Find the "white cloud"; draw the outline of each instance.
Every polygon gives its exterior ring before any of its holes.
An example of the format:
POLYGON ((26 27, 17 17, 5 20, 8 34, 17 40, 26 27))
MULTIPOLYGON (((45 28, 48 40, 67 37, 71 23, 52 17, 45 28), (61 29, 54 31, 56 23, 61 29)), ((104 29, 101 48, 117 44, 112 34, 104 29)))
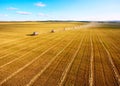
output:
POLYGON ((35 3, 35 6, 40 7, 45 7, 47 5, 41 2, 37 2, 39 3, 35 3))
POLYGON ((9 15, 5 14, 0 14, 0 17, 7 17, 9 15))
POLYGON ((15 10, 19 9, 14 7, 11 7, 7 8, 7 10, 15 10))
POLYGON ((33 13, 22 11, 18 11, 15 13, 23 15, 29 15, 33 13))

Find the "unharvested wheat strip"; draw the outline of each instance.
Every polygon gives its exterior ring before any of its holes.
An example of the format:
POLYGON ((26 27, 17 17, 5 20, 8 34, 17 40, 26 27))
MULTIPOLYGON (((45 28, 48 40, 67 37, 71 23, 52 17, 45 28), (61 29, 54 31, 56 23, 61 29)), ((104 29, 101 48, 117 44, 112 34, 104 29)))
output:
POLYGON ((90 65, 90 69, 89 82, 89 86, 93 86, 93 61, 94 63, 93 59, 94 61, 93 56, 94 58, 93 53, 93 42, 90 34, 90 38, 91 48, 91 56, 90 65))
MULTIPOLYGON (((9 76, 0 82, 0 86, 1 85, 11 78, 24 69, 30 65, 38 59, 40 58, 38 57, 40 57, 50 50, 51 49, 59 45, 59 43, 62 43, 60 42, 57 43, 53 46, 49 48, 41 54, 34 59, 24 66, 19 69, 15 72, 13 73, 9 76)), ((63 40, 62 39, 62 41, 63 41, 63 40)), ((69 44, 70 44, 70 43, 69 42, 69 44)), ((57 56, 56 55, 56 57, 57 57, 57 56)))
MULTIPOLYGON (((28 48, 24 47, 19 50, 11 53, 9 53, 5 55, 0 57, 0 59, 4 59, 3 58, 15 53, 16 53, 22 50, 26 49, 28 48)), ((30 46, 36 45, 38 44, 34 44, 30 46)), ((33 42, 35 41, 34 39, 33 42)), ((36 40, 37 40, 37 39, 36 38, 36 40)), ((30 43, 30 42, 29 41, 29 43, 30 43)))
POLYGON ((111 64, 113 70, 115 74, 115 77, 118 82, 119 86, 120 86, 120 76, 116 67, 114 64, 114 63, 110 54, 109 50, 107 49, 102 41, 98 35, 98 38, 100 42, 105 50, 109 58, 108 58, 111 64))
POLYGON ((53 58, 41 71, 30 80, 30 82, 25 86, 30 86, 40 77, 38 76, 42 76, 41 75, 52 63, 64 50, 72 43, 74 39, 72 39, 60 52, 54 57, 53 58))
POLYGON ((6 66, 15 61, 23 57, 28 54, 37 49, 40 49, 38 48, 39 47, 35 48, 26 53, 19 57, 5 64, 1 66, 0 67, 1 68, 5 67, 6 66))
POLYGON ((59 84, 58 82, 58 86, 63 86, 63 84, 68 73, 75 59, 75 58, 79 51, 82 44, 83 40, 85 36, 86 35, 84 35, 79 45, 77 50, 76 51, 71 61, 68 66, 63 73, 60 80, 61 80, 59 84))

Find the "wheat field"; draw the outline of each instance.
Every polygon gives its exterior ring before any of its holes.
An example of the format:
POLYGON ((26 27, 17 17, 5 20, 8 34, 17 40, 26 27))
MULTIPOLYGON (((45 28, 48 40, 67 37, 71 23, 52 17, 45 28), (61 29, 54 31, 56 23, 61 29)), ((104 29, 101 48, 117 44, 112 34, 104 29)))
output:
POLYGON ((112 23, 102 24, 97 24, 86 22, 0 22, 0 86, 120 86, 120 24, 112 23), (36 31, 40 34, 36 36, 33 36, 29 35, 36 31), (56 31, 53 33, 49 32, 53 29, 56 31))

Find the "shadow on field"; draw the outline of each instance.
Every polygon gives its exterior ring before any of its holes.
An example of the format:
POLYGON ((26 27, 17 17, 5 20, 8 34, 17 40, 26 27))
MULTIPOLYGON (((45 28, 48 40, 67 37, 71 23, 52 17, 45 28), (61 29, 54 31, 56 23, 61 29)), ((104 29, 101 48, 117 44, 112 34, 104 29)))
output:
POLYGON ((33 34, 26 34, 26 36, 36 36, 33 34))

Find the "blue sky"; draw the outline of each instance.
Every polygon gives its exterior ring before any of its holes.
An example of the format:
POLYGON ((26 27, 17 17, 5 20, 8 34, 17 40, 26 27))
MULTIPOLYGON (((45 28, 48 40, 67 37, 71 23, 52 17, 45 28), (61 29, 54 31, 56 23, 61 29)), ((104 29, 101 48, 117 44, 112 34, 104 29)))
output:
POLYGON ((0 21, 28 21, 45 20, 94 20, 92 21, 97 20, 101 21, 104 20, 120 20, 120 0, 0 0, 0 21))

